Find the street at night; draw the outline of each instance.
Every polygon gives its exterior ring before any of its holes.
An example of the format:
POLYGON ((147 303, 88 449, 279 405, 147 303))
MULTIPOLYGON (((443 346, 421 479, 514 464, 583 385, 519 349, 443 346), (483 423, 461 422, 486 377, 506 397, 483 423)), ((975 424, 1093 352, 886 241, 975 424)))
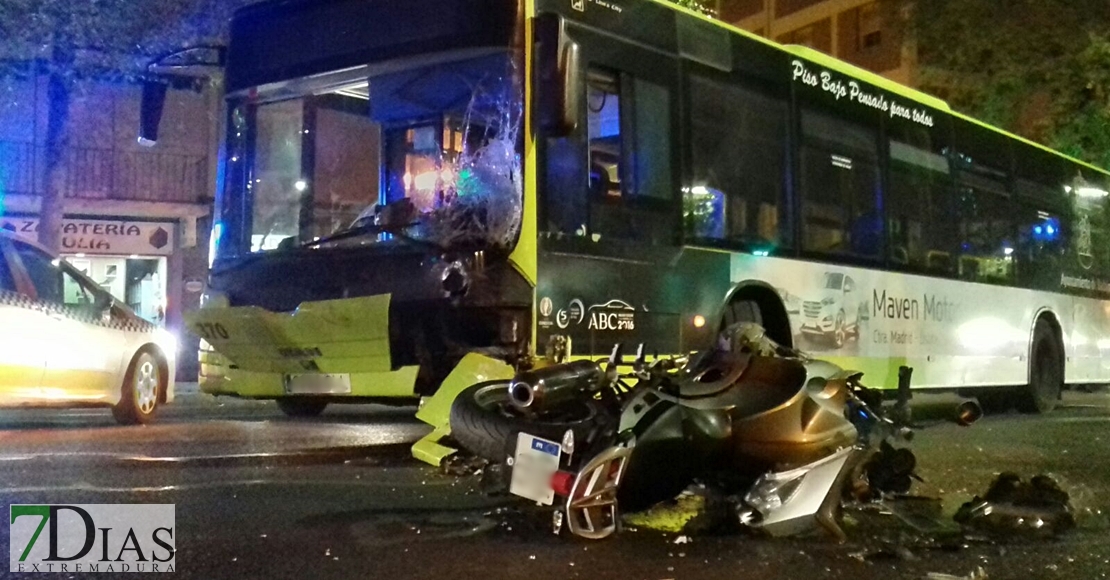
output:
POLYGON ((970 427, 960 427, 948 418, 954 399, 943 396, 918 396, 914 410, 922 426, 913 444, 925 484, 914 487, 914 494, 941 498, 944 513, 936 519, 952 530, 951 516, 960 504, 983 490, 999 472, 1009 470, 1024 476, 1048 472, 1071 494, 1079 528, 1054 540, 931 542, 909 525, 891 516, 847 511, 849 542, 840 545, 826 538, 767 539, 738 534, 690 535, 688 543, 676 543, 677 534, 630 528, 608 540, 593 542, 550 534, 546 512, 521 512, 523 500, 482 494, 479 477, 448 475, 410 459, 408 445, 428 429, 412 417, 412 409, 374 406, 334 406, 317 420, 289 420, 272 403, 222 399, 191 393, 164 409, 158 425, 118 428, 104 410, 4 411, 0 416, 0 492, 5 512, 9 503, 174 503, 177 517, 177 574, 182 577, 353 578, 517 577, 546 578, 761 578, 925 578, 929 572, 966 576, 982 567, 990 579, 1103 578, 1110 574, 1110 454, 1106 453, 1110 400, 1107 394, 1066 394, 1063 408, 1046 417, 1008 415, 986 418, 970 427))
POLYGON ((9 552, 0 579, 172 572, 184 578, 388 579, 431 578, 1022 580, 1110 578, 1110 1, 1092 0, 0 0, 0 513, 0 542, 9 552))

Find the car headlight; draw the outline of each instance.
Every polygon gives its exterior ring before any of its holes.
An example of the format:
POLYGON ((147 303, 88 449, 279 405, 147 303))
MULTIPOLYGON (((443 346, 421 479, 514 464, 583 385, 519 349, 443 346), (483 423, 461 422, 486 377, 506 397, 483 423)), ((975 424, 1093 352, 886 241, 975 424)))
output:
POLYGON ((835 303, 835 299, 831 297, 827 297, 822 300, 822 304, 827 306, 832 305, 835 303))
POLYGON ((176 354, 178 347, 178 341, 176 336, 171 332, 165 329, 158 329, 155 333, 154 342, 167 354, 176 354))

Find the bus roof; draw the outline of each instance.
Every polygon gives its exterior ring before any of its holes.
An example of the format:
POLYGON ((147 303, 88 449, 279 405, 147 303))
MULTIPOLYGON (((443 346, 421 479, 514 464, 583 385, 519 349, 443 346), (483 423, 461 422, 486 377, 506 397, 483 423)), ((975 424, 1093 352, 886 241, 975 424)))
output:
POLYGON ((678 5, 668 0, 648 0, 655 3, 663 5, 671 9, 694 17, 773 48, 805 59, 846 75, 945 113, 954 118, 958 118, 1065 159, 1110 177, 1110 172, 1092 164, 1065 154, 1044 145, 979 120, 955 110, 944 100, 896 82, 877 74, 811 48, 799 45, 784 45, 722 21, 711 18, 701 13, 678 5))

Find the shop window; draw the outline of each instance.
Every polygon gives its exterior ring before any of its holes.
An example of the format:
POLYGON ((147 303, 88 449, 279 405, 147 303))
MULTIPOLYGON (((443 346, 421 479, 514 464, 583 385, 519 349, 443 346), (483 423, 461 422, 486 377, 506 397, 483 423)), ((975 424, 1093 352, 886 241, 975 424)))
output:
POLYGON ((768 93, 731 82, 691 75, 689 79, 690 117, 691 179, 683 189, 684 199, 683 213, 687 235, 695 238, 725 240, 758 250, 788 244, 786 223, 783 219, 785 203, 785 176, 787 132, 787 106, 785 101, 768 93))
POLYGON ((874 259, 881 259, 884 239, 879 187, 877 136, 875 128, 832 116, 807 108, 802 111, 802 134, 800 185, 803 199, 802 224, 803 249, 810 252, 845 255, 874 259))
POLYGON ((67 306, 82 308, 94 306, 96 298, 96 294, 84 283, 67 270, 61 269, 62 284, 64 297, 62 302, 67 306))

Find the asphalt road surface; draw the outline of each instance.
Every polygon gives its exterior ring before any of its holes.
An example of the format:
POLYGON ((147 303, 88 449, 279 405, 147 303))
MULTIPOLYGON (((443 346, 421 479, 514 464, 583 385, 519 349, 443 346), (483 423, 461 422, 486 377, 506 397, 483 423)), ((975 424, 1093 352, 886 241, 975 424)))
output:
MULTIPOLYGON (((631 528, 615 538, 594 543, 552 535, 546 517, 510 499, 482 494, 477 477, 448 475, 410 459, 407 446, 427 431, 408 410, 374 406, 331 407, 320 419, 286 420, 272 403, 217 400, 201 395, 184 396, 149 427, 117 427, 106 410, 0 411, 0 510, 6 514, 10 503, 171 503, 176 505, 177 578, 383 578, 475 578, 786 579, 790 578, 923 579, 931 572, 965 576, 982 567, 990 579, 1107 578, 1110 572, 1110 395, 1068 394, 1063 408, 1047 417, 991 416, 966 429, 945 419, 953 401, 918 396, 914 415, 924 424, 913 444, 925 482, 915 493, 940 499, 938 522, 948 522, 959 504, 984 490, 997 473, 1008 469, 1024 476, 1050 472, 1072 496, 1080 528, 1056 540, 931 542, 912 526, 890 515, 848 512, 848 544, 823 539, 767 539, 736 534, 694 535, 688 543, 675 543, 677 535, 631 528)), ((8 547, 8 527, 2 526, 0 545, 8 547)))

